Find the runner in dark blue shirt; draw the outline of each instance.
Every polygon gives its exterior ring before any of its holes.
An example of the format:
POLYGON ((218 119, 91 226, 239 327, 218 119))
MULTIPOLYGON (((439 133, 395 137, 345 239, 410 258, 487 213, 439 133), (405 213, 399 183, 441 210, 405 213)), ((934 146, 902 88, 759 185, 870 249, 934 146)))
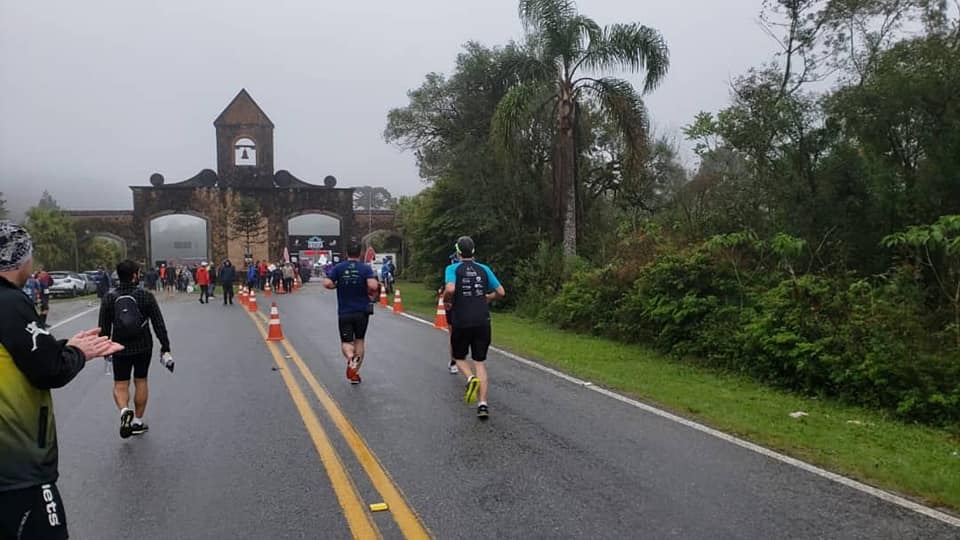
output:
POLYGON ((475 246, 472 238, 464 236, 458 239, 455 247, 461 261, 446 267, 444 295, 445 309, 456 313, 452 319, 450 336, 452 355, 460 371, 467 379, 464 401, 471 404, 479 398, 477 416, 485 420, 489 415, 487 399, 488 381, 486 368, 484 364, 491 341, 489 302, 505 297, 504 288, 490 268, 474 261, 475 246), (473 360, 473 370, 466 360, 468 350, 473 360))
POLYGON ((347 362, 346 377, 353 384, 361 383, 359 372, 365 354, 364 340, 373 303, 371 299, 379 294, 379 285, 372 267, 359 261, 363 248, 357 243, 351 243, 347 250, 348 260, 337 264, 327 275, 323 285, 328 289, 336 290, 338 299, 339 328, 342 346, 342 352, 347 362))

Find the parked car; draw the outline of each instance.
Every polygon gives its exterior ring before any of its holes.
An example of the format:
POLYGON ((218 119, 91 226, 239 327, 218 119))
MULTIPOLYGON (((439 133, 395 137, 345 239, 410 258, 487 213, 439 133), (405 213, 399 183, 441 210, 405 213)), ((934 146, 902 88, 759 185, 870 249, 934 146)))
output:
POLYGON ((85 272, 78 275, 84 279, 85 283, 84 294, 91 294, 96 292, 97 285, 96 276, 91 276, 89 273, 85 272))
POLYGON ((75 297, 86 293, 87 281, 84 277, 74 272, 60 271, 49 272, 54 284, 49 289, 51 296, 62 296, 75 297))
POLYGON ((90 285, 86 292, 92 293, 96 293, 99 285, 99 281, 101 274, 99 271, 93 270, 88 270, 90 271, 85 271, 81 274, 89 281, 90 285))

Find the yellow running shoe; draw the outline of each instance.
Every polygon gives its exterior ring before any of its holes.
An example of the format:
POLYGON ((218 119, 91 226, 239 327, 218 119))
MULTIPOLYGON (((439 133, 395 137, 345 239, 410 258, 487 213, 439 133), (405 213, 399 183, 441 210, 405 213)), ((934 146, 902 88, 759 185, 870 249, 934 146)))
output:
POLYGON ((480 380, 475 376, 471 376, 466 384, 466 391, 464 397, 464 403, 471 404, 477 401, 477 397, 480 384, 480 380))

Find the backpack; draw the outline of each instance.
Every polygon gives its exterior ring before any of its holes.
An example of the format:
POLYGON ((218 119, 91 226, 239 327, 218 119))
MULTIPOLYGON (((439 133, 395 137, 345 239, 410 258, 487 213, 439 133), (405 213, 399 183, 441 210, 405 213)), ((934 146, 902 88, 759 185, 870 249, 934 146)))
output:
POLYGON ((113 338, 128 338, 138 336, 147 322, 140 311, 137 301, 132 295, 123 295, 117 297, 114 302, 114 310, 113 333, 113 338))

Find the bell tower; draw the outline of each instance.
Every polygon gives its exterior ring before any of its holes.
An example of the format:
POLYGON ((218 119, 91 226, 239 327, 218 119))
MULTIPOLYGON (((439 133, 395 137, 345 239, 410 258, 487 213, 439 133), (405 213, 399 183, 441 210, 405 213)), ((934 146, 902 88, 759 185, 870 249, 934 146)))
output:
POLYGON ((272 187, 274 171, 273 154, 273 132, 274 124, 246 91, 242 89, 213 123, 216 130, 218 174, 222 187, 272 187))

